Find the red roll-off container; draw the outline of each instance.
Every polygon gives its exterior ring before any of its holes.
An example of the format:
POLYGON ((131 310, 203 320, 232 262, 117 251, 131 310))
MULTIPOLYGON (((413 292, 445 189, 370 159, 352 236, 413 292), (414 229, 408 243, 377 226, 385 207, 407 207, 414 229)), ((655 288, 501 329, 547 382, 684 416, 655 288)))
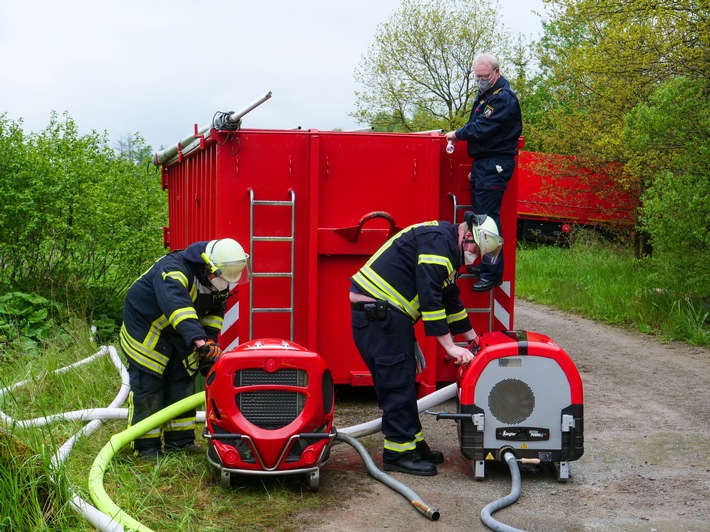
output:
MULTIPOLYGON (((446 154, 446 139, 440 132, 409 134, 287 130, 249 130, 226 131, 212 129, 185 147, 178 145, 172 157, 161 160, 163 184, 168 193, 169 227, 164 229, 165 243, 171 250, 183 248, 195 241, 229 237, 237 240, 252 257, 253 280, 230 299, 221 338, 222 347, 230 350, 242 342, 265 337, 288 339, 320 354, 330 367, 335 384, 372 385, 371 377, 352 340, 348 291, 350 278, 391 235, 412 224, 430 220, 462 221, 464 211, 470 209, 469 173, 472 165, 464 142, 457 142, 454 154, 446 154)), ((463 275, 459 280, 463 299, 477 333, 513 328, 517 181, 516 171, 504 196, 501 214, 504 241, 505 264, 504 283, 490 292, 476 293, 469 290, 474 280, 463 275)), ((428 367, 419 377, 420 396, 434 391, 437 384, 455 381, 454 365, 444 362, 444 352, 433 337, 425 337, 419 323, 416 334, 428 367)))

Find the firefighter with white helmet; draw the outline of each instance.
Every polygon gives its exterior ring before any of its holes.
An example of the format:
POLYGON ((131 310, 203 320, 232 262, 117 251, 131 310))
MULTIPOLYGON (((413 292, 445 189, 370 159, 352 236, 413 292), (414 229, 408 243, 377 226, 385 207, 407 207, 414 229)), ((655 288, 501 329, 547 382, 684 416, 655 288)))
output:
MULTIPOLYGON (((500 236, 496 222, 490 217, 486 215, 478 215, 468 210, 464 215, 465 223, 467 224, 473 240, 477 246, 481 256, 481 262, 484 264, 495 264, 502 248, 503 240, 500 236)), ((464 244, 468 241, 464 240, 464 244)))
MULTIPOLYGON (((133 425, 171 404, 194 394, 196 373, 209 368, 223 352, 216 341, 222 326, 227 299, 235 286, 248 281, 250 277, 249 256, 238 242, 229 238, 193 243, 183 250, 175 251, 161 258, 129 288, 124 304, 124 318, 120 333, 120 344, 127 357, 130 387, 128 426, 133 425)), ((132 442, 135 453, 142 458, 157 459, 162 453, 163 443, 166 450, 198 451, 195 441, 195 411, 192 410, 145 434, 132 442)))
POLYGON ((472 265, 479 255, 486 261, 495 262, 502 243, 493 220, 467 212, 464 223, 454 224, 444 221, 429 221, 410 226, 390 239, 351 278, 350 299, 353 338, 360 354, 371 374, 379 405, 382 410, 382 431, 384 435, 383 466, 384 470, 424 476, 437 475, 436 465, 444 461, 443 453, 431 450, 424 437, 417 407, 416 373, 423 369, 423 357, 417 357, 414 324, 421 319, 425 335, 435 337, 450 357, 460 364, 466 364, 474 358, 470 350, 455 343, 452 335, 461 335, 466 342, 477 342, 477 335, 470 322, 456 283, 458 270, 465 265, 472 265))

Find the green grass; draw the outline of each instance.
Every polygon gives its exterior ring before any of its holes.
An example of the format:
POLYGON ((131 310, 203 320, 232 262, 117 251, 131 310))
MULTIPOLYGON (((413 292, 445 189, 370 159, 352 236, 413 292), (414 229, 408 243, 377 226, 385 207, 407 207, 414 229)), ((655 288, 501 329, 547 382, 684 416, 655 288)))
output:
POLYGON ((602 322, 631 327, 643 332, 656 335, 665 340, 677 340, 699 345, 710 345, 710 325, 708 300, 696 300, 676 295, 666 287, 654 285, 650 261, 634 259, 631 249, 627 246, 607 242, 592 238, 576 239, 572 247, 564 247, 523 243, 519 245, 516 260, 516 297, 551 306, 602 322))
MULTIPOLYGON (((321 489, 314 494, 307 488, 304 475, 259 477, 249 476, 239 477, 230 489, 222 489, 214 477, 214 472, 203 456, 168 455, 155 464, 133 457, 129 447, 118 452, 107 468, 104 480, 105 490, 114 502, 134 519, 155 530, 206 531, 237 530, 270 530, 286 532, 306 529, 308 524, 299 522, 298 513, 340 504, 354 485, 368 482, 367 477, 343 481, 343 471, 336 471, 321 476, 321 489)), ((98 453, 113 435, 127 428, 125 420, 109 420, 91 436, 78 440, 65 464, 55 476, 57 483, 50 482, 50 461, 59 446, 79 431, 86 423, 63 421, 41 428, 0 427, 0 478, 3 488, 0 494, 0 529, 19 530, 90 531, 94 528, 69 506, 71 490, 91 504, 88 488, 88 472, 98 453)), ((27 379, 28 383, 5 394, 0 403, 3 412, 18 421, 69 411, 106 406, 113 400, 120 386, 120 375, 106 355, 88 363, 57 374, 52 371, 83 359, 99 351, 88 339, 88 333, 76 323, 68 344, 66 334, 44 346, 42 356, 9 356, 7 349, 0 365, 0 386, 4 387, 27 379)), ((205 447, 198 428, 197 444, 205 447)))

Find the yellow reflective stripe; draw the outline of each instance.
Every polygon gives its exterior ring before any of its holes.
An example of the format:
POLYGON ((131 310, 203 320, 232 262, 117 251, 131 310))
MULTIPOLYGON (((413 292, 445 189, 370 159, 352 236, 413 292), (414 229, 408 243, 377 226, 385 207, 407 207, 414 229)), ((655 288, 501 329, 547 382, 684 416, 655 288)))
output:
POLYGON ((416 442, 412 441, 404 443, 399 443, 386 439, 384 441, 384 449, 393 451, 398 452, 404 452, 411 451, 416 449, 416 442))
POLYGON ((434 321, 439 320, 447 318, 446 317, 445 309, 439 309, 441 310, 429 311, 422 311, 422 321, 434 321))
MULTIPOLYGON (((371 295, 377 299, 388 300, 403 310, 415 320, 419 317, 418 306, 414 306, 408 301, 374 271, 366 265, 353 276, 354 281, 362 286, 371 295)), ((419 299, 415 297, 415 302, 419 299)))
POLYGON ((415 442, 418 443, 424 441, 423 433, 420 430, 415 436, 415 442))
POLYGON ((194 375, 199 368, 199 356, 197 351, 193 351, 183 360, 183 364, 190 375, 194 375))
POLYGON ((129 356, 138 363, 160 374, 162 374, 168 362, 168 358, 159 352, 149 348, 129 335, 123 324, 120 332, 121 344, 127 356, 129 356))
MULTIPOLYGON (((134 411, 134 392, 130 390, 128 398, 128 412, 127 425, 129 428, 134 425, 133 421, 134 411)), ((152 429, 139 438, 157 438, 161 436, 162 431, 161 427, 157 427, 152 429)))
MULTIPOLYGON (((136 439, 153 439, 160 438, 162 434, 162 428, 159 427, 151 430, 142 435, 138 438, 136 439)), ((130 443, 133 445, 133 442, 130 443)), ((130 425, 127 426, 130 427, 130 425)))
POLYGON ((169 421, 165 424, 165 431, 181 431, 194 430, 196 423, 196 419, 193 415, 192 417, 173 419, 169 421))
POLYGON ((192 287, 190 289, 190 297, 193 302, 195 302, 197 298, 198 294, 197 283, 193 283, 192 287))
POLYGON ((447 272, 447 277, 453 271, 453 267, 449 259, 446 257, 438 255, 424 254, 418 255, 418 264, 431 264, 445 267, 447 272))
POLYGON ((450 323, 464 319, 468 316, 465 310, 463 310, 459 312, 458 313, 447 316, 447 322, 450 323))
POLYGON ((175 310, 171 315, 169 319, 170 324, 176 329, 179 324, 186 319, 198 319, 195 309, 192 307, 184 307, 175 310))
POLYGON ((200 318, 200 322, 203 326, 209 327, 221 330, 223 323, 223 318, 219 316, 213 315, 207 315, 200 318))
POLYGON ((162 315, 156 319, 151 325, 147 335, 143 343, 150 348, 154 348, 159 340, 161 332, 169 323, 166 317, 162 315))
POLYGON ((182 284, 186 289, 188 286, 188 280, 186 276, 182 272, 178 271, 172 271, 170 272, 163 272, 162 277, 164 281, 168 278, 176 280, 182 284))

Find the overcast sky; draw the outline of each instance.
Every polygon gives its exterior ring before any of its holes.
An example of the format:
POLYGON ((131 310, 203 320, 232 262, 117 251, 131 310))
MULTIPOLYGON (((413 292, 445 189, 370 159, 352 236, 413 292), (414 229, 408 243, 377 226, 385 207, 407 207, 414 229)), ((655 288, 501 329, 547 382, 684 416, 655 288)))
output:
MULTIPOLYGON (((375 31, 401 4, 401 0, 271 0, 267 1, 219 0, 196 1, 172 0, 0 0, 0 113, 13 120, 23 119, 25 132, 45 129, 52 111, 68 112, 83 133, 107 130, 113 142, 125 135, 139 133, 154 150, 173 145, 193 132, 194 126, 209 126, 215 111, 239 111, 271 90, 273 97, 244 118, 243 127, 285 129, 295 128, 352 129, 360 126, 347 114, 355 111, 355 70, 374 39, 375 31)), ((542 12, 542 0, 500 0, 503 22, 514 32, 538 37, 541 31, 540 18, 532 12, 542 12)))

